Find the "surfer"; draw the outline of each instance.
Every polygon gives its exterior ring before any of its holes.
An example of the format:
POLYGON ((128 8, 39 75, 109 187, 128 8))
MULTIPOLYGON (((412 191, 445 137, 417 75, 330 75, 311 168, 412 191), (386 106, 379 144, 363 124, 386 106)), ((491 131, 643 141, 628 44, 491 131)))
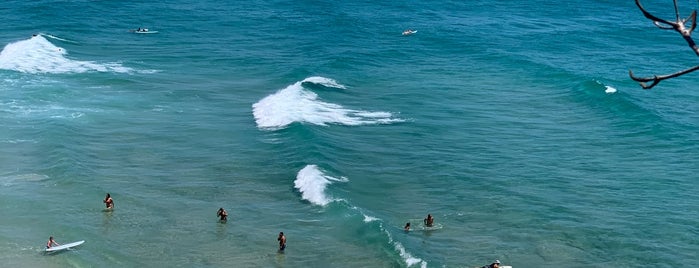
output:
POLYGON ((409 35, 415 33, 414 31, 410 29, 407 29, 401 34, 405 35, 409 35))
POLYGON ((410 222, 407 222, 404 228, 404 229, 406 232, 410 231, 410 222))
POLYGON ((228 215, 226 211, 222 208, 220 208, 217 213, 217 216, 220 217, 220 221, 222 222, 226 222, 227 220, 227 215, 228 215))
POLYGON ((50 236, 49 240, 48 240, 46 248, 51 248, 52 245, 59 246, 61 245, 59 244, 54 240, 53 236, 50 236))
POLYGON ((499 267, 500 262, 499 260, 495 260, 494 262, 489 265, 483 266, 481 267, 484 268, 499 268, 500 266, 499 267))
POLYGON ((432 227, 433 225, 434 219, 430 213, 429 215, 428 213, 427 218, 424 219, 424 225, 427 227, 432 227))
POLYGON ((103 203, 105 203, 107 209, 112 209, 114 208, 114 204, 113 200, 110 195, 111 194, 107 193, 105 199, 104 198, 103 203))
POLYGON ((285 250, 286 244, 286 238, 283 232, 280 232, 277 240, 279 241, 279 251, 282 252, 285 250))

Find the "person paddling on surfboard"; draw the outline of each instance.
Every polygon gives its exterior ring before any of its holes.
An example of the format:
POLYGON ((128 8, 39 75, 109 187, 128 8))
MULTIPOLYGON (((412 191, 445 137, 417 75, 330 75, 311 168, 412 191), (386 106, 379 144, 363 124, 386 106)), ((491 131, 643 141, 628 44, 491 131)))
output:
POLYGON ((428 213, 427 218, 424 219, 424 225, 427 227, 432 227, 433 225, 434 219, 430 213, 429 215, 428 213))
POLYGON ((113 200, 110 195, 111 194, 107 193, 105 199, 104 198, 103 203, 105 203, 107 209, 112 209, 114 208, 114 204, 113 200))
POLYGON ((404 230, 405 232, 409 232, 410 230, 410 222, 407 222, 404 228, 404 230))
POLYGON ((59 244, 55 241, 54 240, 53 236, 50 236, 49 240, 48 240, 46 248, 52 248, 50 247, 54 245, 56 246, 60 246, 60 244, 59 244))
POLYGON ((283 232, 280 232, 278 237, 279 245, 279 251, 282 252, 285 250, 286 244, 286 238, 283 232))
POLYGON ((228 215, 226 211, 222 208, 220 208, 217 213, 217 216, 220 217, 220 221, 222 222, 226 222, 227 220, 227 215, 228 215))

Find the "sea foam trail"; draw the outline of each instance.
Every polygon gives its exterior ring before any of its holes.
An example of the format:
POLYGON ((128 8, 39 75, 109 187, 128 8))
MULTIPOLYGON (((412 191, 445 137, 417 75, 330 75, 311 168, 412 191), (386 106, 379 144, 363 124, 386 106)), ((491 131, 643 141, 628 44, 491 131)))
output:
MULTIPOLYGON (((294 181, 295 187, 302 195, 302 199, 306 200, 316 205, 325 206, 331 202, 340 200, 346 202, 341 199, 333 199, 327 196, 325 192, 326 186, 335 181, 347 182, 349 180, 343 177, 339 178, 335 178, 324 174, 316 165, 307 165, 298 172, 296 180, 294 181)), ((360 208, 347 204, 349 209, 360 213, 363 217, 363 223, 368 224, 375 222, 378 223, 379 229, 387 236, 388 242, 394 249, 406 264, 407 267, 418 265, 423 268, 427 267, 427 262, 410 254, 400 242, 394 240, 391 234, 383 225, 383 221, 378 218, 370 216, 362 212, 360 208)))
MULTIPOLYGON (((380 230, 386 235, 390 244, 392 244, 397 253, 399 254, 408 267, 411 267, 419 264, 423 268, 427 267, 427 262, 410 254, 400 242, 394 240, 390 232, 384 228, 383 223, 380 219, 363 214, 365 223, 378 222, 380 230)), ((353 208, 359 210, 359 209, 355 207, 353 208)))
POLYGON ((66 58, 67 52, 66 50, 51 43, 43 35, 36 35, 29 39, 7 44, 0 53, 0 69, 11 70, 27 73, 73 73, 96 72, 115 72, 122 73, 131 72, 130 68, 124 67, 117 63, 111 63, 99 64, 94 62, 73 60, 66 58))
POLYGON ((333 200, 326 195, 325 190, 328 184, 330 184, 334 181, 346 182, 347 178, 336 178, 326 175, 315 165, 308 165, 298 172, 296 180, 294 182, 295 187, 302 195, 302 199, 306 200, 317 205, 324 206, 333 201, 333 200))
POLYGON ((394 122, 401 122, 404 120, 393 118, 392 114, 388 112, 374 112, 348 109, 338 104, 331 103, 320 101, 315 93, 304 87, 304 83, 310 83, 324 86, 329 88, 346 89, 344 86, 331 79, 322 77, 309 77, 284 88, 262 99, 253 105, 253 114, 257 124, 258 128, 270 130, 282 129, 294 122, 303 122, 318 125, 336 124, 345 125, 386 124, 394 122))

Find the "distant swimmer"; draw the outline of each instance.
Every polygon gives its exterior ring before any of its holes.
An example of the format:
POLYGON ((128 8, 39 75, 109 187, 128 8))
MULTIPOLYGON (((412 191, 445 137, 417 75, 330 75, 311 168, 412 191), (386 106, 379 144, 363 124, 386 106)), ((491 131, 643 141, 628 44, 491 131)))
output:
POLYGON ((222 222, 226 222, 227 220, 227 215, 228 217, 227 211, 222 208, 220 208, 217 213, 217 216, 220 217, 220 221, 222 222))
POLYGON ((283 232, 280 232, 277 240, 279 241, 279 251, 282 252, 285 250, 286 244, 286 238, 283 232))
POLYGON ((424 225, 427 227, 432 227, 434 223, 434 219, 430 213, 429 215, 428 213, 427 218, 424 219, 424 225))
POLYGON ((407 222, 404 228, 404 229, 406 232, 410 231, 410 222, 407 222))
POLYGON ((109 193, 107 193, 105 199, 104 198, 103 203, 105 203, 107 209, 113 209, 114 207, 114 202, 109 193))
POLYGON ((500 266, 500 262, 499 260, 495 260, 494 262, 489 265, 483 266, 480 268, 499 268, 500 266))
POLYGON ((54 245, 56 246, 60 246, 60 244, 59 244, 54 240, 53 236, 50 236, 49 240, 48 240, 46 248, 50 248, 54 245))

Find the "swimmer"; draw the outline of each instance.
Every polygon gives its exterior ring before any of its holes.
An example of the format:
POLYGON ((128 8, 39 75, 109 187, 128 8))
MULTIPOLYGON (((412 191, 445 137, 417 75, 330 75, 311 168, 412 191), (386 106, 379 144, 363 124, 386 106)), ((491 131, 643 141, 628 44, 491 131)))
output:
POLYGON ((282 252, 285 250, 286 244, 286 238, 283 232, 280 232, 277 240, 279 241, 279 251, 282 252))
POLYGON ((427 227, 432 227, 433 225, 434 219, 430 213, 429 215, 428 213, 427 218, 424 219, 424 225, 427 227))
POLYGON ((105 199, 104 198, 103 203, 105 203, 107 209, 112 209, 114 208, 114 204, 113 200, 110 195, 111 194, 107 193, 105 199))
POLYGON ((217 216, 220 217, 220 221, 222 222, 226 222, 227 220, 227 211, 222 208, 220 208, 217 213, 217 216))

